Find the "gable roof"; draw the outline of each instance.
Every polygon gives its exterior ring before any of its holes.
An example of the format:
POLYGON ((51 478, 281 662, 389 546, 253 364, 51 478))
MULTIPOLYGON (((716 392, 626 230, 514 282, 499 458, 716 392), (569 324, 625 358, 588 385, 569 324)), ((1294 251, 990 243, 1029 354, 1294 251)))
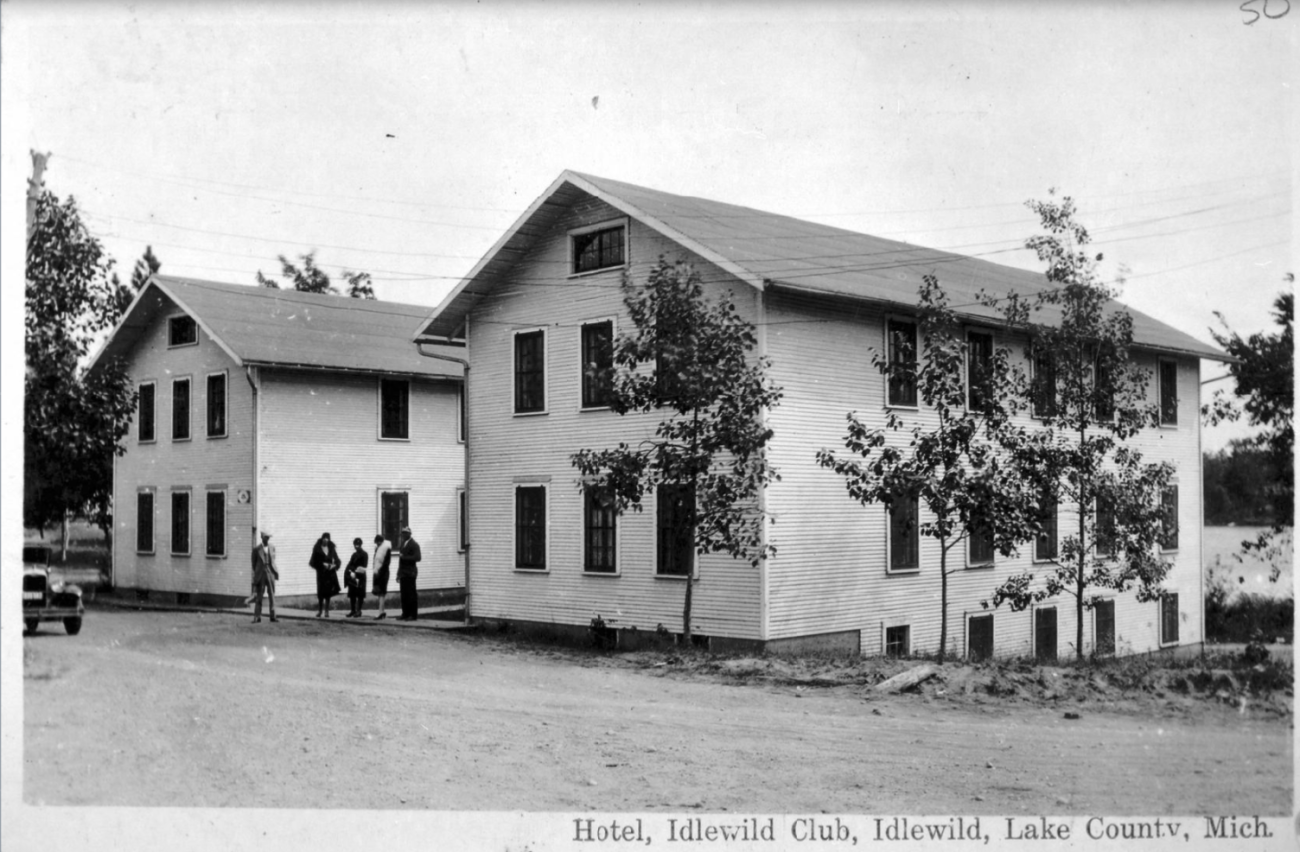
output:
MULTIPOLYGON (((137 295, 116 328, 90 364, 90 369, 100 362, 124 357, 158 318, 181 308, 239 365, 286 366, 343 371, 458 378, 463 374, 460 363, 421 356, 411 341, 413 331, 428 314, 429 307, 158 275, 153 276, 137 295)), ((442 353, 458 357, 464 350, 443 348, 442 353)))
MULTIPOLYGON (((923 275, 934 273, 961 315, 993 323, 1002 321, 998 309, 976 304, 981 290, 996 295, 1014 291, 1026 296, 1048 288, 1045 275, 949 252, 932 249, 712 200, 673 194, 567 170, 534 202, 427 319, 416 336, 449 341, 462 336, 466 317, 477 303, 567 208, 585 196, 595 197, 664 235, 760 290, 772 288, 873 302, 902 308, 915 308, 923 275)), ((1149 348, 1219 360, 1227 358, 1220 350, 1132 308, 1135 344, 1149 348)), ((1049 307, 1041 316, 1043 321, 1054 321, 1049 307)))

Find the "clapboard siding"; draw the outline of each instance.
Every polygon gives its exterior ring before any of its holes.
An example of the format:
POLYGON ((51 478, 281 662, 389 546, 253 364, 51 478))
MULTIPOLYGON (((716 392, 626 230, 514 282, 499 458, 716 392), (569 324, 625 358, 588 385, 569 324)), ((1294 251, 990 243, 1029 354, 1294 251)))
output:
POLYGON ((464 485, 464 448, 457 440, 458 382, 410 380, 410 441, 379 439, 379 376, 263 368, 261 377, 258 515, 262 528, 272 531, 280 563, 280 594, 312 594, 316 576, 307 563, 315 540, 328 530, 345 564, 353 550, 352 539, 360 536, 368 553, 373 551, 372 539, 380 529, 379 495, 382 490, 409 491, 410 527, 422 550, 417 589, 464 586, 464 555, 457 552, 457 490, 464 485))
POLYGON ((126 453, 115 460, 113 562, 116 585, 173 592, 237 593, 248 588, 249 566, 244 554, 251 550, 252 503, 237 503, 237 492, 252 489, 252 392, 242 369, 199 328, 197 345, 169 348, 167 344, 168 317, 182 313, 175 309, 153 321, 124 363, 134 385, 155 381, 155 442, 140 443, 135 418, 124 441, 126 453), (225 557, 207 557, 206 492, 209 486, 222 486, 226 496, 225 557), (227 376, 227 437, 206 437, 207 374, 221 371, 227 376), (190 488, 190 556, 171 555, 171 491, 177 488, 190 488), (172 380, 186 377, 191 378, 190 437, 186 442, 171 440, 172 380), (140 488, 154 489, 154 554, 137 554, 137 493, 140 488))
MULTIPOLYGON (((655 576, 655 514, 653 497, 641 513, 629 512, 618 520, 618 575, 585 575, 582 560, 582 499, 570 456, 581 448, 610 448, 622 441, 633 443, 652 434, 658 417, 580 410, 580 327, 583 322, 614 317, 617 329, 628 326, 619 288, 621 269, 568 278, 568 231, 624 216, 604 203, 589 199, 572 207, 474 310, 469 318, 471 442, 470 506, 472 551, 472 606, 475 617, 514 619, 583 626, 598 614, 622 627, 681 629, 684 582, 655 576), (548 479, 548 569, 544 574, 514 570, 514 491, 518 479, 548 479), (546 414, 520 416, 513 414, 513 341, 515 331, 545 328, 546 414)), ((760 639, 760 571, 724 555, 699 558, 699 580, 693 591, 693 629, 699 634, 760 639)), ((757 294, 752 288, 633 220, 630 224, 628 247, 632 279, 641 282, 660 255, 691 260, 709 284, 711 295, 729 288, 747 318, 757 317, 757 294)))
POLYGON ((251 376, 200 328, 197 346, 167 347, 167 321, 181 310, 163 311, 128 351, 126 366, 134 384, 154 381, 156 441, 139 443, 136 422, 125 440, 126 454, 116 460, 114 480, 114 580, 121 587, 242 597, 248 593, 255 523, 272 532, 282 568, 281 594, 308 594, 314 590, 314 578, 306 564, 312 544, 321 531, 330 530, 346 561, 354 537, 362 537, 369 552, 379 524, 378 489, 400 486, 410 492, 411 525, 424 553, 418 588, 450 588, 464 585, 464 555, 457 552, 457 489, 464 485, 464 444, 457 442, 459 381, 411 380, 411 441, 379 441, 378 375, 262 369, 251 376), (227 390, 227 437, 206 438, 207 374, 224 370, 227 390), (225 556, 206 556, 206 492, 215 485, 226 493, 225 556), (190 489, 190 555, 171 555, 171 493, 176 489, 190 489), (191 440, 171 440, 172 379, 191 377, 191 440), (142 487, 154 490, 154 554, 136 553, 136 494, 142 487), (261 384, 257 403, 251 378, 261 384), (254 475, 255 454, 262 471, 254 475), (239 503, 240 491, 252 497, 239 503))
MULTIPOLYGON (((921 571, 910 575, 886 572, 887 520, 882 506, 863 507, 848 497, 842 477, 815 464, 815 451, 826 447, 842 454, 847 412, 854 411, 869 425, 884 426, 884 384, 871 362, 872 350, 883 349, 885 310, 871 306, 829 302, 768 291, 766 295, 767 351, 773 362, 773 378, 786 389, 783 401, 769 416, 775 433, 770 456, 783 478, 768 490, 767 505, 774 521, 769 534, 778 554, 768 562, 770 639, 859 629, 863 653, 881 652, 884 626, 910 624, 913 650, 929 652, 938 648, 940 631, 939 547, 933 540, 921 539, 921 571)), ((1179 469, 1181 537, 1166 588, 1180 593, 1181 643, 1200 641, 1200 464, 1197 413, 1199 405, 1198 361, 1179 360, 1179 427, 1146 430, 1134 441, 1149 460, 1170 460, 1179 469)), ((1013 559, 1000 558, 992 568, 965 568, 965 551, 955 549, 948 557, 963 567, 949 578, 949 651, 965 653, 965 616, 985 613, 980 605, 1007 576, 1034 568, 1028 550, 1013 559)), ((1158 603, 1138 604, 1131 592, 1116 602, 1116 634, 1120 649, 1143 652, 1159 646, 1158 603)), ((1004 607, 995 614, 995 646, 997 654, 1029 654, 1032 648, 1031 612, 1010 612, 1004 607)), ((1076 628, 1072 597, 1057 600, 1059 654, 1072 654, 1076 628)), ((1061 538, 1069 534, 1075 508, 1063 506, 1059 521, 1061 538)), ((1155 356, 1139 354, 1138 363, 1153 372, 1149 398, 1155 401, 1155 356)), ((934 417, 924 410, 909 414, 909 421, 930 425, 934 417)), ((1086 613, 1085 650, 1092 644, 1092 613, 1086 613)), ((905 446, 907 431, 890 436, 891 444, 905 446)), ((1023 356, 1023 346, 1010 345, 1023 356)))

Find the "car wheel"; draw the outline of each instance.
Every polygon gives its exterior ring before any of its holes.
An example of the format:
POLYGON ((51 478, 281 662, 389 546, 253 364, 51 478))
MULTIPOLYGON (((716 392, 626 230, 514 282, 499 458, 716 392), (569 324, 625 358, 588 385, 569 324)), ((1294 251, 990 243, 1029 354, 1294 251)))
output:
POLYGON ((26 632, 30 634, 36 632, 39 624, 39 619, 32 618, 30 619, 25 619, 24 623, 26 632))
POLYGON ((69 635, 77 635, 81 629, 82 621, 82 617, 70 617, 64 619, 64 624, 66 631, 69 635))

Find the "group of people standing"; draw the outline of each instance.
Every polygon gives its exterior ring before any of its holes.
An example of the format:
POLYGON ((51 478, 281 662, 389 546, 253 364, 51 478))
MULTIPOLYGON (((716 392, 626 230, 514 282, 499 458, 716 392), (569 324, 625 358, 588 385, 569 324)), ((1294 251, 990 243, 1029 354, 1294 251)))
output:
MULTIPOLYGON (((354 550, 344 570, 344 581, 340 584, 338 572, 342 564, 330 535, 327 531, 314 544, 308 565, 316 572, 317 617, 329 617, 332 598, 346 588, 350 604, 349 618, 361 617, 361 610, 366 594, 366 576, 371 560, 360 537, 353 539, 354 550)), ((252 594, 246 603, 254 605, 254 623, 260 622, 263 592, 269 596, 270 621, 276 621, 274 591, 279 575, 274 546, 270 544, 271 533, 264 530, 260 533, 261 543, 254 548, 252 555, 253 581, 252 594)), ((402 614, 397 620, 416 621, 418 604, 415 583, 422 555, 418 544, 411 536, 410 527, 404 527, 400 533, 401 539, 396 550, 398 565, 396 576, 399 587, 402 614)), ((375 535, 373 560, 374 572, 371 594, 377 596, 378 620, 387 617, 384 609, 389 584, 390 566, 394 553, 393 545, 380 535, 375 535)))

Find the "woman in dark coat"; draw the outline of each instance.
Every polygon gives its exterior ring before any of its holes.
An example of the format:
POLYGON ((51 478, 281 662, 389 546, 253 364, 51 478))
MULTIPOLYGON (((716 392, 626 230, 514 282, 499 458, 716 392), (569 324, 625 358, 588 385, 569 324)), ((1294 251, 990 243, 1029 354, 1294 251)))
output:
POLYGON ((309 564, 316 571, 318 606, 317 617, 329 617, 330 599, 341 591, 337 573, 341 563, 329 533, 325 532, 314 545, 309 564))

